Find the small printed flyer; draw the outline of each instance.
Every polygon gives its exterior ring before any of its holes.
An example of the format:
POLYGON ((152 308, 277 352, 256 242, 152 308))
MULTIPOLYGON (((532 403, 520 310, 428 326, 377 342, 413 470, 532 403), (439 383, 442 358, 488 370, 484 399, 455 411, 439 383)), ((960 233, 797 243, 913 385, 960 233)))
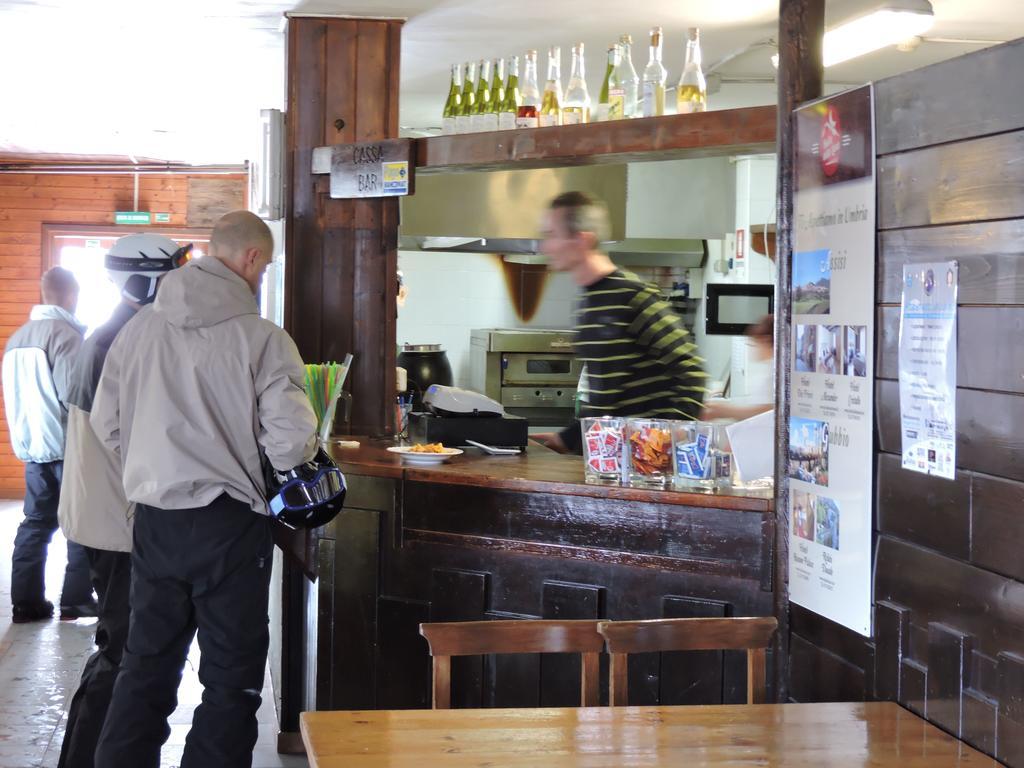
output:
POLYGON ((956 448, 956 399, 958 268, 957 261, 905 265, 901 307, 899 343, 899 381, 903 468, 952 480, 955 476, 956 448))
POLYGON ((791 410, 786 470, 790 487, 789 599, 863 635, 871 635, 871 559, 873 464, 873 398, 876 190, 874 160, 872 87, 865 86, 802 106, 795 112, 797 127, 796 190, 793 219, 792 306, 791 410))

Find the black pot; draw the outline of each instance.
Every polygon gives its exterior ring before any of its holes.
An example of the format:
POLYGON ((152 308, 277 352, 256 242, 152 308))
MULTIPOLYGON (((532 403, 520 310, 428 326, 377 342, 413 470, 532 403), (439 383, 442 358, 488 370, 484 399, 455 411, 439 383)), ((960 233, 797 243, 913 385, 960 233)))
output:
POLYGON ((451 386, 453 382, 452 370, 446 354, 440 345, 432 344, 406 344, 397 358, 397 365, 406 369, 408 377, 407 393, 411 394, 414 410, 420 410, 422 406, 422 394, 433 384, 451 386))

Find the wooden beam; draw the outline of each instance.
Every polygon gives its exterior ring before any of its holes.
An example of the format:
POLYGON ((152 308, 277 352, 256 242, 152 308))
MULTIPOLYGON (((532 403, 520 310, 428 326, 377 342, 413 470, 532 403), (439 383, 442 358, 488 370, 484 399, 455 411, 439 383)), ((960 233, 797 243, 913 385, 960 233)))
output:
POLYGON ((292 199, 287 224, 286 324, 306 362, 339 361, 350 351, 355 357, 348 380, 354 403, 351 430, 357 434, 382 435, 394 433, 398 204, 396 199, 335 200, 329 198, 326 180, 312 175, 314 150, 320 146, 396 137, 398 128, 398 92, 401 21, 303 17, 290 19, 288 37, 288 128, 289 186, 292 199))
POLYGON ((775 613, 779 623, 774 660, 775 697, 778 702, 788 699, 789 665, 789 604, 788 581, 789 521, 789 483, 785 470, 787 460, 790 383, 791 336, 792 217, 795 192, 796 130, 792 110, 802 103, 820 97, 823 92, 822 43, 824 32, 824 0, 779 0, 778 126, 777 131, 778 179, 777 184, 777 279, 775 309, 776 409, 774 596, 775 613))
MULTIPOLYGON (((526 130, 513 130, 415 139, 415 153, 417 174, 508 170, 669 159, 676 159, 765 153, 774 151, 777 119, 775 106, 749 108, 526 130)), ((331 147, 320 147, 313 154, 313 173, 330 173, 331 147)))
MULTIPOLYGON (((290 203, 286 224, 285 324, 306 363, 341 361, 349 351, 355 356, 346 386, 353 394, 352 429, 359 434, 380 435, 394 432, 398 203, 394 200, 330 200, 326 180, 311 174, 314 149, 323 145, 397 137, 401 21, 305 17, 290 17, 287 36, 287 126, 286 131, 287 185, 290 203)), ((284 732, 297 730, 299 711, 306 708, 306 657, 313 638, 306 637, 306 605, 302 571, 317 572, 318 533, 299 530, 281 548, 299 556, 285 559, 284 570, 281 727, 284 732)))

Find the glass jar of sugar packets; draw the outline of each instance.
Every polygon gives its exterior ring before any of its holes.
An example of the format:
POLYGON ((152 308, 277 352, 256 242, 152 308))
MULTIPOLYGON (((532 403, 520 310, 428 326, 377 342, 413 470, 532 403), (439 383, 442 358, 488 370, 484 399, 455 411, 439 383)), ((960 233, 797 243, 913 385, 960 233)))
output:
POLYGON ((723 489, 731 485, 733 463, 724 426, 715 423, 692 422, 674 422, 673 427, 673 458, 675 486, 681 488, 723 489))
POLYGON ((583 418, 581 424, 585 465, 585 481, 591 484, 618 485, 622 481, 625 439, 625 419, 615 417, 583 418))
POLYGON ((671 422, 657 419, 631 418, 627 424, 627 441, 630 460, 629 475, 630 486, 662 488, 671 481, 673 472, 671 422))

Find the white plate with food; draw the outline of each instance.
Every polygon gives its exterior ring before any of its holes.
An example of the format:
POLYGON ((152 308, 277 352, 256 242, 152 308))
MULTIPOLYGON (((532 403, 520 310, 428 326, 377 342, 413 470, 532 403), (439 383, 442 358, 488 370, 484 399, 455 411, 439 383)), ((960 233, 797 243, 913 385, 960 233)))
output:
POLYGON ((420 444, 408 446, 387 447, 388 452, 400 455, 405 462, 412 464, 428 465, 443 463, 454 456, 461 455, 464 451, 454 448, 447 448, 438 442, 431 444, 420 444))

